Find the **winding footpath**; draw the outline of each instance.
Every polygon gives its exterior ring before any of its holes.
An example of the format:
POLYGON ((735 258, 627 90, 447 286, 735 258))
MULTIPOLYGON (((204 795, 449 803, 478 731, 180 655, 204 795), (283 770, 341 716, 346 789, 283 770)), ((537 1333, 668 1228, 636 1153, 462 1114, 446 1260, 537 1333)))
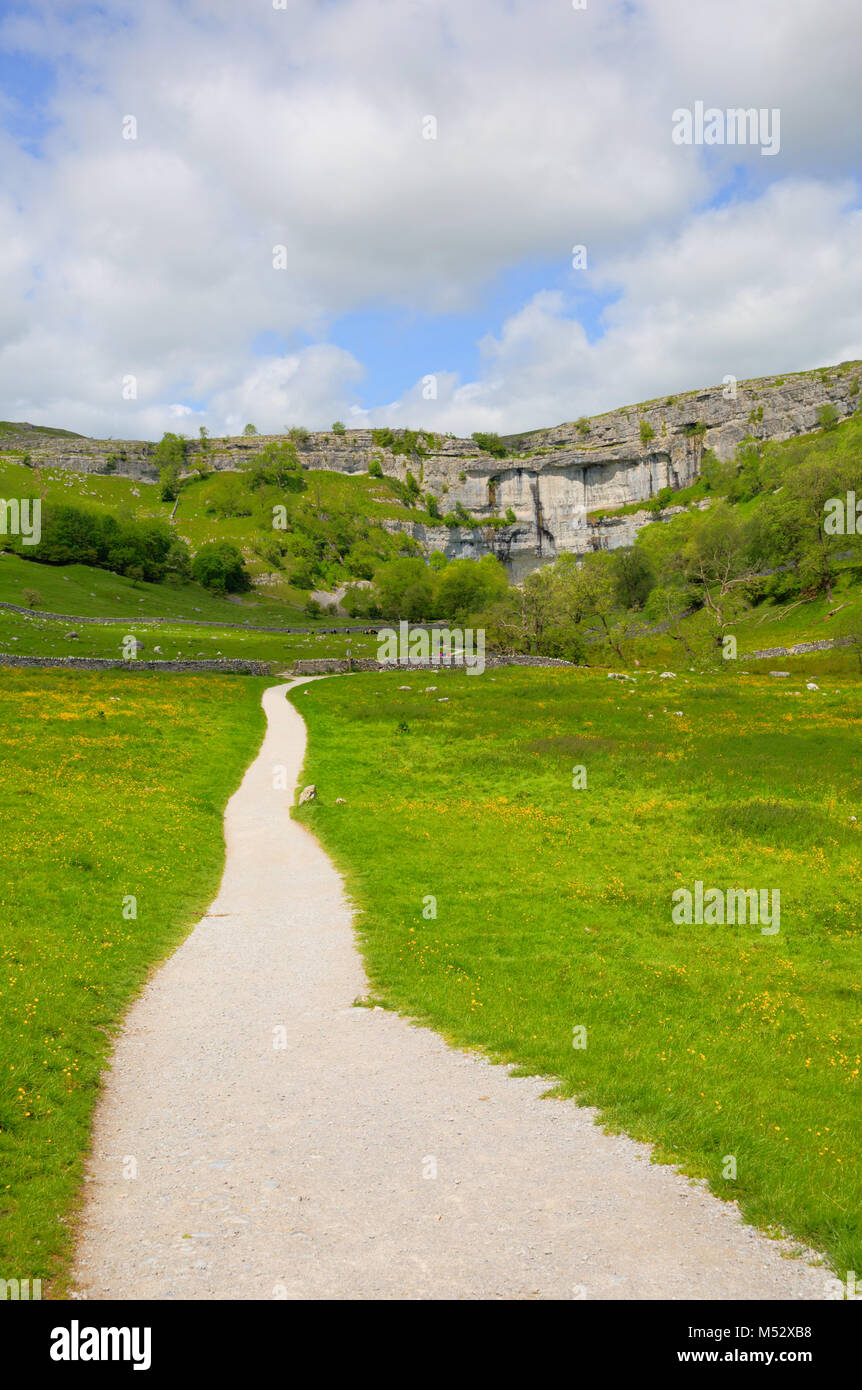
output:
POLYGON ((340 877, 317 841, 290 817, 292 790, 273 790, 273 767, 286 766, 288 788, 300 776, 306 729, 281 685, 264 693, 269 731, 226 813, 227 860, 220 891, 211 909, 130 1008, 97 1111, 73 1285, 77 1297, 135 1299, 411 1298, 544 1299, 824 1298, 839 1287, 827 1271, 785 1257, 787 1249, 743 1225, 735 1209, 666 1167, 649 1163, 649 1147, 598 1129, 592 1111, 542 1097, 547 1081, 511 1078, 506 1068, 449 1047, 435 1033, 387 1011, 352 1006, 368 990, 340 877))

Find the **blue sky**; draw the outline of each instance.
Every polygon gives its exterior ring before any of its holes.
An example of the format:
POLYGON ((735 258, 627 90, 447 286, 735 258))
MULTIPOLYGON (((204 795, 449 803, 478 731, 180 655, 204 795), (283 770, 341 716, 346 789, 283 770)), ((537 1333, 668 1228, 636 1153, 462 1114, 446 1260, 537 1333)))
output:
POLYGON ((292 1, 287 13, 247 10, 226 0, 106 0, 99 6, 52 0, 0 1, 0 227, 7 249, 0 282, 0 414, 111 435, 154 437, 185 412, 189 429, 281 428, 286 420, 321 426, 335 418, 456 430, 527 428, 714 381, 861 355, 857 61, 861 16, 855 0, 840 0, 815 14, 809 1, 657 0, 638 6, 610 0, 573 14, 558 0, 444 0, 392 8, 376 0, 292 1), (764 159, 756 148, 679 148, 670 139, 672 111, 702 99, 707 105, 781 108, 782 152, 764 159), (273 283, 267 248, 280 239, 290 246, 289 273, 273 283), (427 112, 439 117, 438 139, 424 144, 419 130, 427 112), (121 119, 131 112, 140 124, 134 144, 121 138, 121 119), (572 270, 571 247, 587 244, 589 270, 572 270), (440 377, 437 397, 421 400, 420 383, 431 372, 440 377), (118 390, 131 373, 137 384, 133 399, 118 390))

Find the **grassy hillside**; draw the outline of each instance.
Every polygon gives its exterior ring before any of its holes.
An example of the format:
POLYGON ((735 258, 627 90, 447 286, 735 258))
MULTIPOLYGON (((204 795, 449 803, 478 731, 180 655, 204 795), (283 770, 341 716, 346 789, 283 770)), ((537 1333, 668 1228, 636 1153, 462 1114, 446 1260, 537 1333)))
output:
POLYGON ((159 485, 106 475, 80 474, 56 468, 28 468, 8 454, 0 459, 0 496, 42 496, 45 503, 74 505, 128 519, 159 520, 170 525, 194 552, 209 541, 226 540, 239 548, 254 579, 263 585, 264 598, 298 612, 306 601, 310 587, 326 588, 363 575, 350 564, 350 554, 361 542, 372 564, 416 549, 405 535, 390 535, 379 523, 387 521, 434 523, 426 511, 405 505, 398 480, 311 470, 303 473, 304 492, 292 498, 277 487, 252 487, 251 471, 217 473, 185 481, 177 501, 161 501, 159 485), (280 539, 272 524, 272 506, 288 502, 296 522, 290 529, 297 539, 293 555, 280 555, 272 543, 280 539), (308 581, 291 582, 300 570, 308 570, 311 565, 308 581))

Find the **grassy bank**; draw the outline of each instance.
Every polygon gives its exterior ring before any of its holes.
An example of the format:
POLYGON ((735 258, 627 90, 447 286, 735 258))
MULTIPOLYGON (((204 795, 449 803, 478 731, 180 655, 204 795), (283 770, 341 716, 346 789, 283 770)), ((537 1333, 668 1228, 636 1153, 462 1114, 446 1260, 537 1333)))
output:
POLYGON ((601 1107, 609 1124, 656 1143, 658 1156, 680 1164, 766 1229, 781 1228, 824 1251, 839 1272, 862 1267, 860 1124, 860 769, 858 732, 862 683, 845 674, 809 692, 802 674, 781 682, 737 670, 724 676, 639 674, 633 686, 584 670, 497 670, 476 678, 460 674, 356 675, 299 688, 293 697, 311 730, 305 780, 318 784, 318 800, 297 812, 340 862, 360 910, 361 937, 375 997, 435 1026, 455 1041, 560 1080, 561 1092, 601 1107), (671 893, 698 880, 710 887, 780 890, 781 931, 765 936, 758 926, 674 925, 671 893), (573 767, 586 768, 587 787, 573 788, 573 767), (577 1026, 586 1028, 586 1048, 572 1046, 577 1026))
POLYGON ((70 1254, 70 1230, 101 1070, 123 1011, 154 965, 175 946, 214 896, 224 863, 223 810, 259 745, 265 723, 260 703, 263 679, 12 670, 0 668, 0 761, 5 832, 0 875, 0 1278, 62 1278, 70 1254), (137 918, 123 915, 128 894, 137 898, 137 918))

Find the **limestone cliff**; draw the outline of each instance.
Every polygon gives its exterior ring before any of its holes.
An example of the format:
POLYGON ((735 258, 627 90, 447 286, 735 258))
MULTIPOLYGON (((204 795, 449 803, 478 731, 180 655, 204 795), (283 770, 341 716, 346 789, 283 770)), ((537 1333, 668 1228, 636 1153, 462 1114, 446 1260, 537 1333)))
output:
MULTIPOLYGON (((558 554, 629 544, 651 513, 589 522, 588 513, 649 500, 663 487, 684 488, 697 477, 706 448, 722 459, 730 458, 742 439, 782 440, 817 429, 822 408, 830 405, 840 421, 859 407, 859 362, 834 367, 728 384, 649 401, 592 418, 505 438, 506 456, 498 459, 478 449, 474 441, 447 436, 422 440, 422 452, 408 457, 375 443, 371 429, 350 430, 343 434, 311 432, 298 448, 303 467, 364 474, 376 458, 386 474, 404 479, 409 467, 424 491, 437 495, 441 512, 452 512, 459 503, 481 523, 514 512, 514 525, 453 528, 415 523, 390 523, 411 532, 427 550, 442 549, 451 556, 479 556, 493 551, 506 563, 515 579, 558 554)), ((154 479, 153 444, 145 441, 104 441, 22 427, 8 427, 0 437, 0 453, 26 448, 34 464, 44 463, 68 469, 154 479)), ((215 469, 246 468, 265 445, 283 436, 211 439, 208 465, 215 469)), ((201 446, 192 440, 188 459, 193 462, 201 446)))

